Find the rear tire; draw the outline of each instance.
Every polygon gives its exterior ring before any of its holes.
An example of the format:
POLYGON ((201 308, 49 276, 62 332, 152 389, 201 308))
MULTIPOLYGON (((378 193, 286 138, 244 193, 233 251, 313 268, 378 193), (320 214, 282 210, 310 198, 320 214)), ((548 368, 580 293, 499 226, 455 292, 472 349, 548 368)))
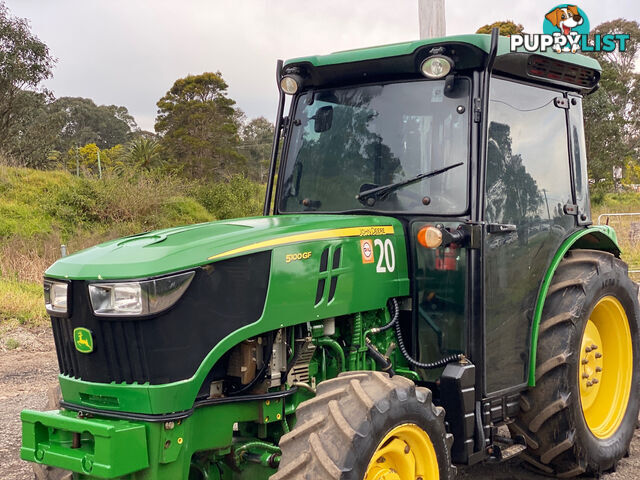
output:
POLYGON ((536 386, 522 396, 520 416, 511 426, 512 433, 525 435, 529 449, 524 458, 544 473, 562 478, 569 478, 585 473, 597 475, 614 468, 617 461, 627 454, 637 421, 640 404, 640 364, 638 288, 628 277, 626 264, 609 253, 590 250, 574 250, 567 254, 556 271, 545 302, 539 333, 536 373, 536 386))
MULTIPOLYGON (((452 480, 455 475, 455 468, 451 466, 450 448, 453 440, 452 435, 446 433, 444 422, 445 410, 433 405, 430 391, 401 376, 389 377, 387 373, 363 371, 343 373, 338 377, 319 384, 316 397, 301 404, 296 411, 297 423, 294 429, 280 439, 282 455, 278 472, 270 480, 359 480, 385 477, 385 472, 399 471, 400 478, 422 478, 426 480, 452 480)), ((393 473, 388 478, 397 478, 393 473)))

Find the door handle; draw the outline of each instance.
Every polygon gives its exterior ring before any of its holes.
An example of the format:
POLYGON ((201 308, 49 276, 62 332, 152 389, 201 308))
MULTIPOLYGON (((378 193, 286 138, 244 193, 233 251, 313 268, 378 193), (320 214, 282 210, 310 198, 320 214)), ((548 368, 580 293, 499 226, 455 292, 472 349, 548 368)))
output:
POLYGON ((488 225, 488 233, 492 234, 507 233, 512 233, 517 231, 517 226, 513 224, 501 224, 493 223, 488 225))

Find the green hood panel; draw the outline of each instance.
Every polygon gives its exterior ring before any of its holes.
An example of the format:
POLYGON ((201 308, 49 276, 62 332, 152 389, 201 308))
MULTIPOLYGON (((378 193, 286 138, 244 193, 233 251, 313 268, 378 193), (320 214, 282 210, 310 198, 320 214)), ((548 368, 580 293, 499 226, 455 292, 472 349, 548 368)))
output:
POLYGON ((221 259, 272 248, 281 245, 326 238, 336 238, 349 236, 370 235, 367 228, 379 226, 390 226, 401 234, 402 228, 398 221, 390 217, 341 215, 313 215, 307 214, 248 218, 220 221, 154 231, 115 240, 72 254, 57 261, 45 273, 46 277, 64 279, 87 280, 130 279, 152 277, 199 266, 221 259))

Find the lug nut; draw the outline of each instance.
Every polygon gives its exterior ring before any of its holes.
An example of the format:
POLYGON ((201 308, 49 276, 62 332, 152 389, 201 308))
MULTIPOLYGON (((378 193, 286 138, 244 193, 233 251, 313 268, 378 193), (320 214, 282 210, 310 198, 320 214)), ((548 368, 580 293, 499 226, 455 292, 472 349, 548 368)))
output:
POLYGON ((592 381, 593 384, 595 384, 599 383, 599 380, 596 378, 595 377, 592 381))
POLYGON ((585 358, 584 359, 583 358, 581 362, 582 364, 583 365, 587 365, 589 362, 589 360, 585 358))
POLYGON ((590 387, 594 384, 590 381, 586 383, 587 388, 588 387, 590 387))
POLYGON ((385 458, 384 457, 380 457, 379 459, 378 457, 377 463, 383 463, 385 462, 385 458))
POLYGON ((591 347, 592 350, 597 350, 598 348, 598 346, 594 344, 592 344, 591 347))
POLYGON ((589 374, 585 373, 583 373, 582 376, 583 379, 587 379, 591 376, 589 374))
POLYGON ((410 452, 410 448, 409 445, 406 445, 404 449, 404 453, 407 454, 410 452))
POLYGON ((592 350, 593 349, 589 346, 588 345, 585 349, 586 354, 587 353, 590 353, 592 350))
POLYGON ((600 359, 598 358, 602 358, 603 355, 602 354, 598 352, 598 353, 595 354, 595 358, 600 359))
POLYGON ((602 371, 602 367, 598 367, 600 366, 596 367, 596 369, 595 369, 597 373, 603 372, 602 371))

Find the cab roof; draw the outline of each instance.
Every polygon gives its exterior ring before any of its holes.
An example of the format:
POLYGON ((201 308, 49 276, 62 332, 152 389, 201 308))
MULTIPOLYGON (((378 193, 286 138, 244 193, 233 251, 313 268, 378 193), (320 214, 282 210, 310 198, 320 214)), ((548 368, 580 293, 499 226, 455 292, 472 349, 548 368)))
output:
MULTIPOLYGON (((302 90, 377 81, 391 81, 421 77, 420 66, 425 59, 434 54, 442 54, 452 59, 455 71, 460 74, 482 69, 486 66, 491 46, 491 36, 486 34, 468 34, 413 41, 338 52, 291 59, 285 62, 282 74, 299 74, 303 79, 302 90)), ((529 52, 520 47, 512 53, 509 37, 501 36, 498 42, 498 50, 493 69, 496 73, 522 79, 528 82, 558 86, 584 94, 588 94, 596 89, 602 68, 594 58, 572 53, 556 53, 551 50, 529 52)))
MULTIPOLYGON (((285 62, 285 66, 300 63, 309 63, 316 67, 326 66, 407 55, 411 54, 422 47, 438 44, 449 43, 465 43, 476 47, 488 54, 490 50, 491 35, 485 34, 465 34, 397 43, 335 52, 325 55, 315 55, 290 59, 285 62)), ((596 59, 579 54, 563 53, 559 54, 548 49, 544 51, 528 52, 521 47, 516 51, 520 53, 540 55, 600 72, 601 68, 596 59)), ((497 57, 513 54, 510 49, 510 37, 500 36, 497 57)))

